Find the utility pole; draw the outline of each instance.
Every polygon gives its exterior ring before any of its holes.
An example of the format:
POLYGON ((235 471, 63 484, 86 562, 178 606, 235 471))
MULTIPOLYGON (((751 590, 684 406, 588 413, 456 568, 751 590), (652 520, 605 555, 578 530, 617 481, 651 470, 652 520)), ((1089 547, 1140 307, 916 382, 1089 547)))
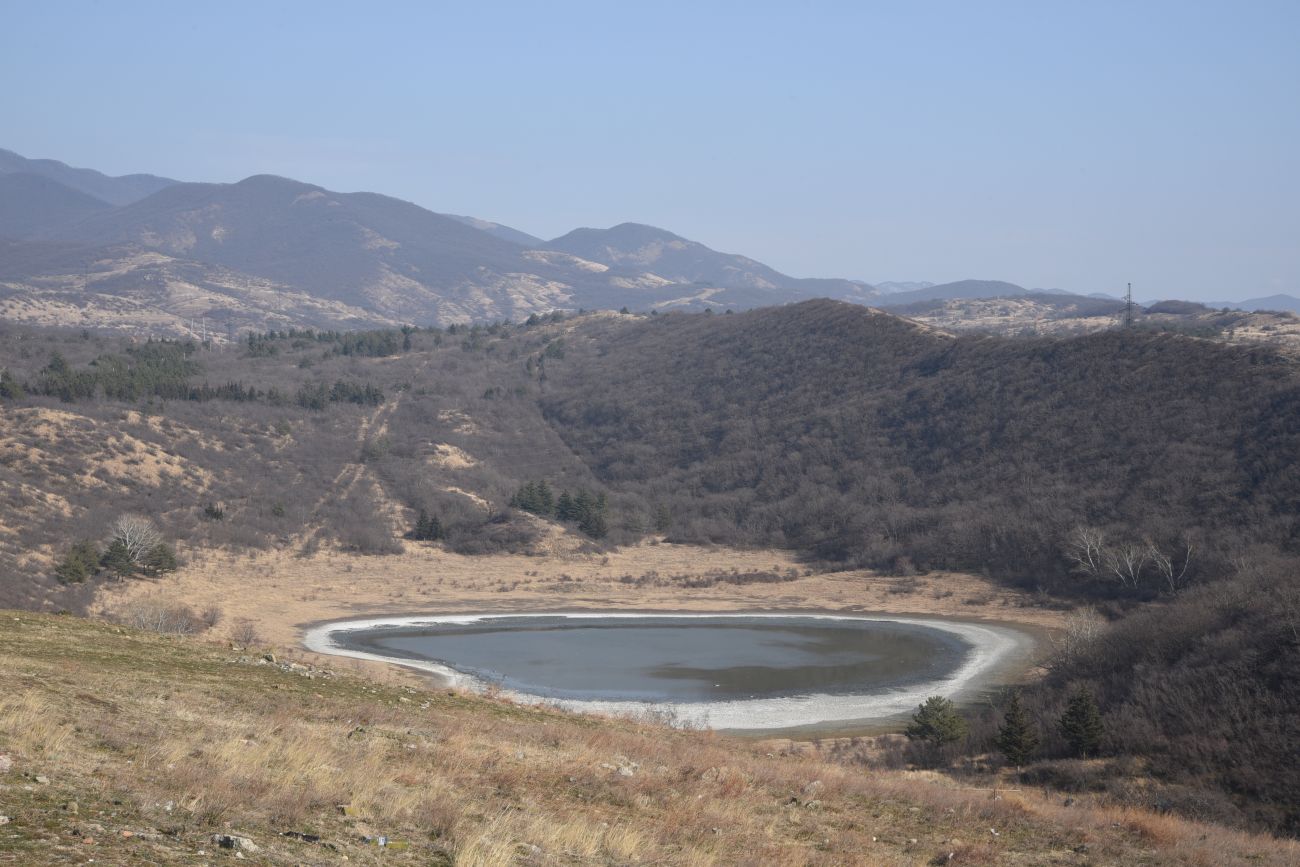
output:
POLYGON ((1131 328, 1133 321, 1132 282, 1127 284, 1127 289, 1125 299, 1124 328, 1131 328))

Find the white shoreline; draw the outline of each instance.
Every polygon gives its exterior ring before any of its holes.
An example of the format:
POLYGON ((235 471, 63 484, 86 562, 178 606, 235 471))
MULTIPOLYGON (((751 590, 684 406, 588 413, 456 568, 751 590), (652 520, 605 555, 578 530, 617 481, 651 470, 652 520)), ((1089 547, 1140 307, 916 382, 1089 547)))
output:
POLYGON ((554 612, 506 612, 369 618, 320 624, 305 631, 303 645, 313 652, 391 663, 430 672, 446 679, 450 685, 481 692, 489 686, 472 676, 436 662, 388 656, 338 645, 333 637, 338 633, 386 627, 462 625, 507 618, 538 618, 605 619, 667 617, 675 619, 786 618, 900 623, 932 628, 953 634, 971 645, 963 664, 946 677, 875 694, 853 695, 814 694, 789 697, 691 703, 555 699, 509 690, 501 692, 516 702, 556 707, 575 712, 619 716, 664 715, 676 724, 700 728, 732 730, 789 729, 831 724, 878 723, 913 712, 928 696, 939 695, 959 701, 981 689, 1018 654, 1029 654, 1033 641, 1028 635, 1003 626, 901 616, 860 614, 739 612, 711 613, 558 611, 554 612))

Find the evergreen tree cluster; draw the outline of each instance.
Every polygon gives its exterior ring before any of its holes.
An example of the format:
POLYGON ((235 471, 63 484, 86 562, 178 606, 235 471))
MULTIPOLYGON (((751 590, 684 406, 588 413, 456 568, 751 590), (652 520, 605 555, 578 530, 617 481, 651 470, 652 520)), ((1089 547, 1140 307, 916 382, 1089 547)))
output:
POLYGON ((170 545, 161 541, 138 558, 133 557, 126 544, 119 540, 113 540, 102 553, 92 541, 80 540, 72 545, 53 570, 58 582, 65 584, 81 583, 105 570, 116 577, 123 578, 139 575, 153 577, 176 570, 178 566, 175 554, 170 545))
POLYGON ((55 352, 35 383, 27 385, 27 390, 37 394, 56 396, 65 402, 92 398, 101 393, 105 398, 132 401, 153 396, 169 399, 202 399, 193 395, 188 380, 200 371, 200 365, 189 357, 196 350, 193 342, 150 341, 144 345, 128 349, 126 356, 102 355, 91 361, 87 369, 75 370, 60 353, 55 352))
MULTIPOLYGON (((291 397, 273 387, 265 391, 234 381, 219 385, 189 383, 190 378, 201 372, 201 365, 188 357, 194 350, 194 344, 165 341, 152 341, 140 347, 128 350, 127 356, 103 355, 92 361, 87 369, 75 370, 60 353, 55 352, 35 382, 27 384, 26 391, 41 395, 56 396, 66 402, 91 399, 101 394, 104 398, 133 402, 148 397, 197 402, 220 400, 239 402, 265 402, 274 406, 296 405, 308 409, 323 410, 331 403, 350 403, 363 406, 378 406, 386 400, 383 389, 373 384, 339 380, 330 385, 323 383, 304 385, 291 397)), ((24 395, 24 389, 5 371, 0 373, 0 398, 18 399, 24 395)))
POLYGON ((300 386, 293 401, 299 407, 314 410, 323 410, 331 403, 351 403, 364 406, 377 406, 385 401, 383 389, 368 383, 361 383, 339 380, 331 386, 321 383, 300 386))
POLYGON ((263 333, 249 333, 245 340, 248 357, 269 357, 279 354, 279 342, 288 341, 293 348, 302 348, 314 343, 333 344, 328 354, 363 357, 389 357, 411 349, 410 335, 420 330, 417 326, 407 326, 399 330, 379 330, 344 332, 331 330, 297 329, 273 330, 263 333))
MULTIPOLYGON (((1058 729, 1065 740, 1072 756, 1085 757, 1097 755, 1101 749, 1104 726, 1095 698, 1089 690, 1081 689, 1073 694, 1065 711, 1057 722, 1058 729)), ((967 723, 950 700, 939 696, 931 696, 920 706, 904 732, 909 740, 922 743, 933 750, 962 739, 968 731, 967 723)), ((1039 730, 1022 704, 1019 692, 1012 691, 1003 710, 1003 720, 994 739, 994 744, 1010 764, 1019 767, 1027 763, 1038 750, 1041 740, 1039 730)))
POLYGON ((435 516, 430 516, 426 509, 421 509, 415 524, 406 536, 413 541, 438 541, 444 537, 444 532, 439 519, 435 516))
POLYGON ((573 495, 563 489, 557 498, 545 480, 528 482, 521 486, 509 501, 511 507, 563 522, 576 524, 581 531, 592 538, 603 538, 608 531, 606 498, 604 494, 594 495, 581 487, 573 495))
POLYGON ((25 397, 25 391, 23 388, 7 369, 0 369, 0 400, 17 400, 25 397))

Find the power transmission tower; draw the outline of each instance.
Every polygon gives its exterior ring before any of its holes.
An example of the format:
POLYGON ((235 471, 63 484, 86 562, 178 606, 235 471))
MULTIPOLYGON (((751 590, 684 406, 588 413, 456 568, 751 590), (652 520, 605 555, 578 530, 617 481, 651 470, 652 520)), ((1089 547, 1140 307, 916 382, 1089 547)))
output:
POLYGON ((1125 299, 1124 326, 1126 328, 1132 327, 1133 318, 1132 285, 1131 287, 1131 282, 1127 284, 1127 289, 1125 299))

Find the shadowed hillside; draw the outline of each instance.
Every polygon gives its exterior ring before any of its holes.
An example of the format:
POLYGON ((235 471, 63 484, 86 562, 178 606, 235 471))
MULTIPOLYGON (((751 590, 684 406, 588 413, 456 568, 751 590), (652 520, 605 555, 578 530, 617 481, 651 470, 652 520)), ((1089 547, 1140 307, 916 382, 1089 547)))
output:
POLYGON ((788 308, 721 317, 673 317, 590 333, 551 378, 543 404, 554 427, 608 485, 669 508, 679 538, 790 545, 826 557, 891 568, 954 568, 982 571, 1027 584, 1065 589, 1079 583, 1063 554, 1071 527, 1096 524, 1123 538, 1170 544, 1188 532, 1202 540, 1203 566, 1261 540, 1295 546, 1300 475, 1282 456, 1297 453, 1300 434, 1282 421, 1300 412, 1300 383, 1294 362, 1269 350, 1229 347, 1170 335, 1110 333, 1066 340, 953 339, 884 314, 833 302, 811 302, 788 308))

